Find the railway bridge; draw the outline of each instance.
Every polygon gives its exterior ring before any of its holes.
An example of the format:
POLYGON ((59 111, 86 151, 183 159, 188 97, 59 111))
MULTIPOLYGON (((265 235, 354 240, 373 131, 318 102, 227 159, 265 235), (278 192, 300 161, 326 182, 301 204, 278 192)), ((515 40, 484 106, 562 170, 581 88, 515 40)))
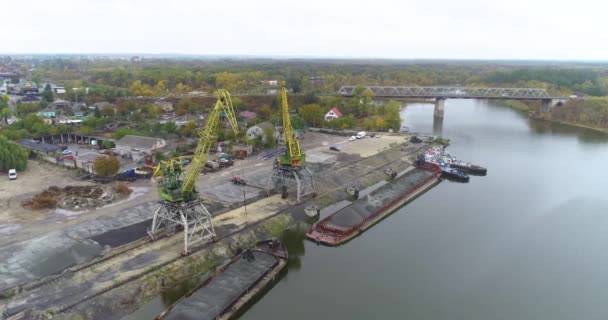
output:
MULTIPOLYGON (((566 97, 552 96, 544 89, 536 88, 500 88, 444 86, 362 86, 371 90, 376 98, 412 98, 435 99, 435 108, 434 113, 436 117, 443 117, 444 113, 445 99, 499 99, 522 100, 540 100, 542 105, 542 112, 548 112, 555 106, 562 104, 570 98, 566 97)), ((356 86, 343 86, 339 89, 338 94, 344 96, 354 96, 356 86)))

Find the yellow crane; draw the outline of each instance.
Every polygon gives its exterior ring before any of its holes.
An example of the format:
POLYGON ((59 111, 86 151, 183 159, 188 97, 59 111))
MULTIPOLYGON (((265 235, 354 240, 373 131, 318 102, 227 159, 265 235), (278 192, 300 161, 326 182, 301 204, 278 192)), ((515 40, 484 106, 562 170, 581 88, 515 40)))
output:
POLYGON ((211 148, 217 142, 217 132, 223 124, 222 118, 227 119, 234 133, 238 135, 238 126, 229 91, 220 88, 214 93, 217 98, 215 105, 208 117, 204 128, 198 131, 199 141, 194 154, 190 160, 185 171, 183 166, 188 159, 183 157, 174 158, 160 162, 154 173, 154 177, 158 182, 158 191, 161 199, 160 206, 155 212, 151 229, 149 233, 154 240, 161 226, 168 230, 179 225, 184 229, 184 255, 189 253, 189 245, 195 242, 215 236, 210 214, 201 201, 195 186, 196 181, 208 160, 211 148))
POLYGON ((300 143, 296 136, 291 124, 291 118, 289 112, 286 85, 285 81, 281 81, 281 105, 283 128, 283 133, 286 146, 285 152, 279 159, 281 165, 285 166, 298 167, 304 166, 305 156, 301 151, 300 143))
POLYGON ((288 197, 288 187, 290 184, 295 185, 296 197, 296 201, 300 202, 302 197, 309 194, 315 195, 315 187, 313 175, 306 166, 305 155, 301 150, 300 143, 291 124, 291 120, 287 96, 286 82, 282 80, 281 85, 281 109, 283 128, 283 134, 286 147, 284 152, 277 158, 272 172, 268 180, 266 189, 268 194, 275 192, 281 192, 284 199, 288 197))

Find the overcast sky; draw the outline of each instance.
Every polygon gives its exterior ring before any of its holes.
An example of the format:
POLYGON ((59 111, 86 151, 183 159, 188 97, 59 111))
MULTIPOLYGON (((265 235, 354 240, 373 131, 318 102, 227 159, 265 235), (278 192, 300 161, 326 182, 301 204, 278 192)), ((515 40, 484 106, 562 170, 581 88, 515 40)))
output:
POLYGON ((558 0, 435 0, 400 0, 337 1, 327 0, 283 1, 243 0, 234 1, 176 0, 30 0, 26 1, 3 1, 1 19, 4 27, 0 37, 0 53, 163 53, 292 56, 384 58, 507 59, 549 59, 604 60, 608 59, 608 2, 599 0, 562 1, 558 0))

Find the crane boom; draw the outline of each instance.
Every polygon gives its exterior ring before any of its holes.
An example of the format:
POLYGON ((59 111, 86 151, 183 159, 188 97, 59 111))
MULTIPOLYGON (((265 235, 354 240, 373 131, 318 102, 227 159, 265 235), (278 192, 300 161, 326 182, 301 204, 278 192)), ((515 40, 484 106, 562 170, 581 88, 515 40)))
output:
POLYGON ((181 159, 172 159, 161 162, 155 172, 155 176, 162 176, 163 182, 159 187, 159 193, 162 199, 171 202, 179 202, 192 200, 196 193, 195 186, 196 180, 203 169, 208 160, 211 148, 217 139, 217 132, 220 122, 221 115, 224 115, 228 120, 235 135, 238 133, 238 126, 229 92, 223 89, 217 89, 214 94, 217 98, 215 105, 208 117, 205 127, 197 132, 199 138, 199 142, 187 170, 184 172, 181 159))
POLYGON ((286 83, 282 80, 281 85, 281 103, 283 127, 283 132, 286 145, 286 151, 280 158, 280 165, 287 165, 293 167, 302 167, 304 160, 304 155, 302 154, 299 141, 296 137, 293 129, 291 125, 291 121, 287 97, 286 83))
POLYGON ((215 95, 217 99, 216 103, 209 116, 205 127, 197 133, 200 139, 190 165, 185 174, 185 179, 182 188, 182 193, 191 193, 194 189, 196 179, 204 167, 209 157, 211 146, 216 142, 217 138, 216 134, 222 113, 226 116, 235 135, 238 134, 238 126, 231 99, 229 92, 224 89, 215 90, 215 95))

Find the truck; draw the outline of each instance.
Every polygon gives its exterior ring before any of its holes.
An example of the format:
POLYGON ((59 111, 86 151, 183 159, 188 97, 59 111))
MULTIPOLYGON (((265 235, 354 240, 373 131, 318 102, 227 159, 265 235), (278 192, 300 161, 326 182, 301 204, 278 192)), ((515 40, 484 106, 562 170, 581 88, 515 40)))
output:
POLYGON ((366 137, 366 133, 365 131, 361 131, 360 133, 359 131, 355 137, 358 139, 360 139, 366 137))
POLYGON ((10 180, 16 180, 17 178, 17 174, 16 169, 10 169, 8 172, 9 181, 10 180))

